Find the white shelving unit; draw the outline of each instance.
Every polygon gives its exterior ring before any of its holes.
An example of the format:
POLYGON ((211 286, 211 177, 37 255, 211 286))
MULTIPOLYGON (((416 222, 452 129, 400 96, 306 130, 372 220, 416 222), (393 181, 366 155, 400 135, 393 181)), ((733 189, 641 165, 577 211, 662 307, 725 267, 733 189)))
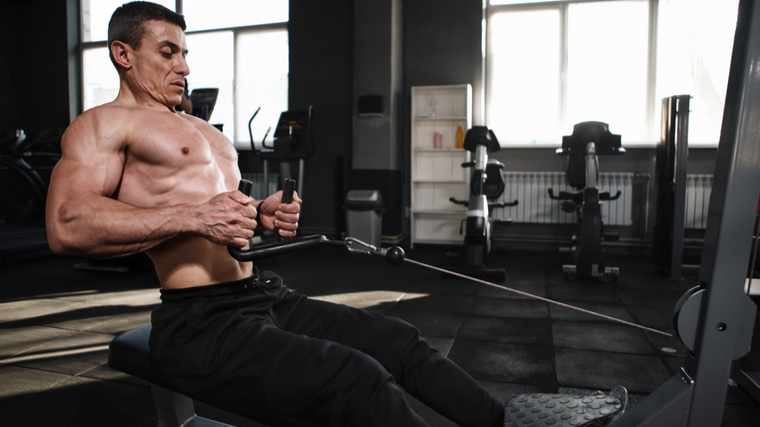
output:
POLYGON ((442 86, 412 86, 411 156, 411 247, 416 243, 456 244, 463 242, 463 236, 459 233, 461 221, 466 218, 466 208, 448 201, 451 196, 461 200, 467 200, 469 176, 461 164, 469 160, 469 152, 455 148, 457 126, 461 126, 464 134, 472 126, 472 90, 470 84, 442 86), (441 148, 435 148, 436 132, 441 135, 441 148))

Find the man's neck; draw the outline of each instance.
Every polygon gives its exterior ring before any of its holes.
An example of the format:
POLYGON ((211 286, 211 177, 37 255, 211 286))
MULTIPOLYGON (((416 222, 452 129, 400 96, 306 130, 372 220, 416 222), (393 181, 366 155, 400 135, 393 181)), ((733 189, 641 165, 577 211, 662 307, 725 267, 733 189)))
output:
POLYGON ((121 74, 119 92, 116 98, 113 102, 121 105, 154 108, 162 111, 167 109, 172 112, 177 112, 173 106, 168 106, 157 100, 147 93, 141 90, 135 85, 130 83, 129 79, 122 75, 121 74))

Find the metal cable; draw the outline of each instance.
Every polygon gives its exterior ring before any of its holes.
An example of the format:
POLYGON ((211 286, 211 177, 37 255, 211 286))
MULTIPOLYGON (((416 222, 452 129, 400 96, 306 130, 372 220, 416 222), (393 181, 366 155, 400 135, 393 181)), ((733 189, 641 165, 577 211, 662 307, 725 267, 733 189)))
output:
POLYGON ((669 337, 674 337, 669 333, 609 316, 553 300, 508 287, 472 277, 452 271, 410 259, 405 257, 405 260, 414 264, 459 277, 498 288, 524 296, 542 301, 595 316, 612 321, 669 337))

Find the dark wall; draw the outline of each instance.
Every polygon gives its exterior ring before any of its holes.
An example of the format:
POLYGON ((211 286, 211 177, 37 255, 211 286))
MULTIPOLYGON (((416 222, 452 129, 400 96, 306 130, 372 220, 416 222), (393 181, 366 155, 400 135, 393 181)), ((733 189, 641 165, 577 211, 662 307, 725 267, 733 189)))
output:
POLYGON ((404 67, 407 97, 411 95, 411 86, 431 85, 468 84, 473 85, 473 116, 479 117, 480 91, 482 87, 482 82, 481 23, 483 16, 481 1, 439 0, 407 0, 403 2, 404 18, 404 67))
POLYGON ((288 26, 290 50, 289 93, 289 109, 298 109, 314 105, 315 155, 306 160, 304 187, 304 202, 300 226, 308 230, 340 230, 344 228, 342 207, 346 189, 346 174, 350 167, 352 131, 353 1, 346 0, 323 2, 304 0, 291 0, 288 26))
POLYGON ((14 3, 5 3, 0 3, 0 130, 15 129, 23 126, 23 115, 21 109, 21 91, 20 80, 22 75, 20 65, 21 52, 18 27, 19 23, 15 11, 14 3))
POLYGON ((403 2, 404 24, 404 83, 405 97, 404 131, 405 150, 408 154, 410 148, 411 110, 411 86, 471 84, 473 88, 473 124, 480 124, 483 67, 481 49, 483 12, 481 1, 441 0, 408 0, 403 2))
POLYGON ((66 1, 54 0, 5 0, 0 3, 0 92, 0 130, 23 128, 29 133, 42 130, 69 126, 69 82, 66 1))

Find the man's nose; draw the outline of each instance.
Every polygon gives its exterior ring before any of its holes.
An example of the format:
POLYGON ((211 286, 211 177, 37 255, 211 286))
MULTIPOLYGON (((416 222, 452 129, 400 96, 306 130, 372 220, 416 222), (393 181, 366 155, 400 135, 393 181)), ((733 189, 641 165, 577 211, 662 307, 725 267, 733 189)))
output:
POLYGON ((180 56, 178 67, 176 68, 176 72, 181 75, 186 76, 190 74, 190 70, 185 57, 180 56))

